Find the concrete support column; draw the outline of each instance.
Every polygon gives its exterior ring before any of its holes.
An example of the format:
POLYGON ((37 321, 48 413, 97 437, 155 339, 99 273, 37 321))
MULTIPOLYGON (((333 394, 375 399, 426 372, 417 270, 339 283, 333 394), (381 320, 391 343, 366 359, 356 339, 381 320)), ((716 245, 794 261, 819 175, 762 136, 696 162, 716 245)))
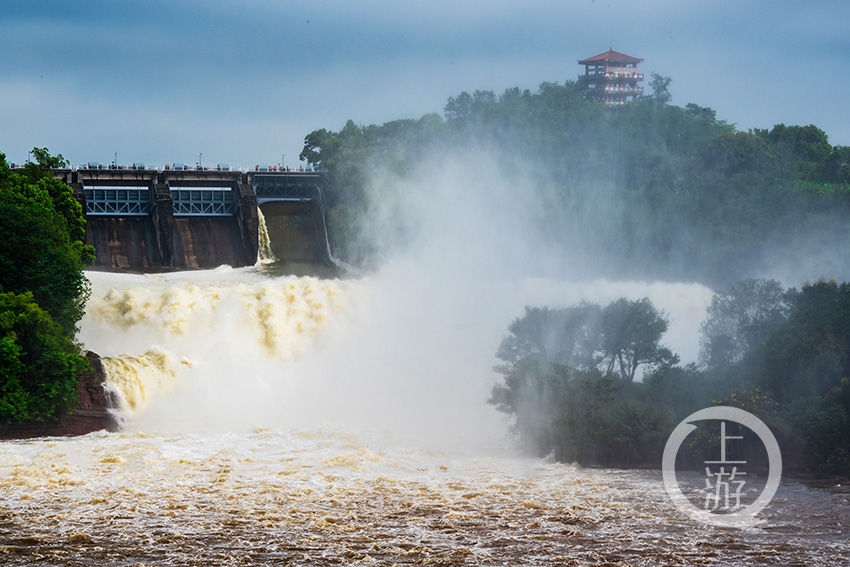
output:
POLYGON ((250 261, 255 261, 258 256, 259 241, 258 214, 258 206, 256 197, 250 180, 250 176, 247 174, 242 176, 236 183, 237 198, 240 205, 238 212, 237 218, 242 234, 242 239, 246 257, 250 261))
POLYGON ((154 183, 155 205, 152 214, 155 227, 158 247, 163 266, 172 266, 173 260, 173 226, 174 220, 172 199, 167 181, 154 183))

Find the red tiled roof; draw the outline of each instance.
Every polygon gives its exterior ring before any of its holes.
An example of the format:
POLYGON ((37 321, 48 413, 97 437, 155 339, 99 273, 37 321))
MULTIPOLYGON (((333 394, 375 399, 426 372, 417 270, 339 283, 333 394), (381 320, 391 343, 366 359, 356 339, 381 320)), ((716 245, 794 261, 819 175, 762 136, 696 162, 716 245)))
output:
POLYGON ((611 50, 605 52, 589 58, 587 59, 578 61, 579 64, 585 64, 597 62, 603 62, 605 61, 623 63, 638 63, 643 62, 643 58, 637 58, 611 50))

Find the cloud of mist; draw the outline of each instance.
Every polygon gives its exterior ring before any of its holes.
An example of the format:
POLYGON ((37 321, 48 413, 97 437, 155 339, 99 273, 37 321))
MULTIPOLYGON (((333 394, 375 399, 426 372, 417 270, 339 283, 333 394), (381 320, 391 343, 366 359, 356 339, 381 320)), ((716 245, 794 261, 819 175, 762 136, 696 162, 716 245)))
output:
MULTIPOLYGON (((496 350, 511 320, 521 316, 526 305, 566 306, 586 300, 604 304, 623 296, 632 299, 648 297, 671 318, 671 327, 664 341, 687 362, 696 361, 698 353, 697 331, 711 297, 709 288, 688 283, 612 282, 591 276, 583 264, 603 252, 598 248, 587 248, 579 235, 591 223, 583 222, 574 243, 552 241, 544 223, 552 205, 550 189, 520 164, 503 161, 496 153, 480 149, 458 150, 453 147, 422 156, 412 173, 402 178, 376 164, 371 186, 370 206, 362 221, 381 260, 380 267, 363 282, 371 297, 361 326, 345 348, 336 350, 318 366, 338 364, 337 370, 316 371, 324 379, 335 375, 341 382, 328 389, 341 401, 340 415, 349 401, 358 400, 354 407, 371 408, 359 416, 372 424, 426 431, 448 437, 503 435, 504 427, 492 407, 485 403, 492 387, 501 377, 493 371, 496 350)), ((596 199, 590 199, 580 214, 611 214, 610 194, 601 187, 596 199)), ((593 263, 604 263, 606 259, 595 257, 593 263)))
POLYGON ((850 281, 850 261, 844 252, 850 245, 850 231, 845 220, 839 215, 814 215, 797 224, 784 223, 775 230, 766 241, 764 249, 751 266, 748 276, 754 278, 777 279, 783 286, 797 288, 820 279, 833 280, 840 282, 850 281))
MULTIPOLYGON (((504 441, 507 431, 502 417, 486 401, 500 376, 493 371, 496 350, 511 321, 521 316, 525 305, 567 306, 582 300, 606 303, 624 295, 632 299, 647 296, 672 319, 665 342, 687 361, 696 359, 698 351, 697 329, 712 295, 707 288, 691 284, 614 282, 570 276, 581 273, 581 241, 566 255, 564 243, 549 241, 539 222, 549 208, 534 177, 495 158, 493 153, 478 150, 459 153, 441 152, 424 157, 418 168, 403 180, 385 170, 375 169, 371 207, 363 219, 376 241, 382 260, 380 267, 362 279, 326 283, 340 288, 329 295, 319 285, 293 293, 293 298, 328 297, 339 309, 320 309, 309 316, 296 310, 292 316, 322 322, 297 351, 281 360, 261 349, 262 334, 245 314, 244 297, 258 286, 286 286, 287 279, 266 281, 250 270, 228 270, 142 278, 119 284, 143 290, 155 285, 175 301, 158 308, 154 299, 133 299, 133 305, 154 305, 152 316, 121 329, 87 315, 82 327, 86 346, 105 355, 138 354, 153 347, 169 350, 188 363, 175 365, 177 385, 127 425, 136 430, 186 430, 264 427, 305 428, 325 425, 375 430, 402 437, 410 436, 441 447, 490 447, 504 441), (170 316, 188 327, 184 335, 169 334, 162 319, 170 316), (181 296, 195 279, 202 288, 215 283, 215 293, 181 296)), ((96 283, 95 295, 102 296, 112 282, 96 283)))

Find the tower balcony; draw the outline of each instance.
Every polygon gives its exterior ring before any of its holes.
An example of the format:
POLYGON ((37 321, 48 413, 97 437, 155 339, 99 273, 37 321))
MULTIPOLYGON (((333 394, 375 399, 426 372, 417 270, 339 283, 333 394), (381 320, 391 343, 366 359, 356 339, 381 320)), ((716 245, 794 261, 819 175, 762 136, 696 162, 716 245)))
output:
POLYGON ((644 79, 644 74, 633 71, 616 71, 610 70, 604 73, 604 79, 631 79, 640 81, 644 79))
POLYGON ((638 86, 622 85, 612 85, 604 85, 603 91, 606 93, 622 93, 632 95, 638 95, 643 94, 644 90, 643 87, 638 86))
POLYGON ((600 69, 598 70, 590 70, 583 74, 578 75, 585 77, 603 79, 623 79, 644 80, 644 74, 634 70, 610 69, 607 70, 600 69))

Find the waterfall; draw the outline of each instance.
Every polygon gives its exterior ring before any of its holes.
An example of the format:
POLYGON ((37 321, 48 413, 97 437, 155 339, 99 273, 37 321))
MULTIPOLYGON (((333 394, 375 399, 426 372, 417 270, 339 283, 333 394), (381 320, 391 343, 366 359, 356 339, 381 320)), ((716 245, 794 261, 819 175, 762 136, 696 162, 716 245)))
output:
POLYGON ((122 355, 115 358, 102 358, 104 370, 107 377, 106 386, 116 397, 119 405, 118 410, 119 416, 122 420, 143 413, 157 397, 173 393, 177 383, 179 366, 191 368, 194 364, 187 359, 178 360, 174 354, 160 348, 154 348, 140 355, 122 355))
POLYGON ((118 362, 105 364, 111 386, 118 391, 126 427, 149 430, 241 429, 259 424, 272 427, 309 427, 329 423, 350 427, 403 429, 455 440, 462 429, 471 440, 501 435, 499 417, 486 401, 495 378, 491 370, 493 355, 509 322, 528 304, 568 304, 583 300, 602 302, 621 296, 648 297, 673 319, 665 342, 687 362, 697 359, 698 328, 712 295, 709 289, 688 284, 592 282, 584 283, 541 280, 464 282, 447 274, 437 285, 431 276, 388 273, 352 280, 325 280, 312 277, 267 277, 261 268, 222 269, 142 276, 89 272, 93 290, 79 336, 88 349, 118 362))
POLYGON ((258 408, 266 403, 275 404, 264 412, 273 417, 281 412, 284 404, 298 404, 292 367, 338 326, 347 302, 348 285, 344 282, 306 277, 265 278, 256 268, 238 270, 224 268, 215 271, 148 276, 90 273, 95 293, 89 302, 81 336, 86 345, 103 357, 108 386, 119 402, 118 413, 123 424, 163 417, 167 423, 183 422, 191 414, 200 422, 223 426, 234 421, 258 419, 258 408))
POLYGON ((258 225, 259 241, 257 265, 268 264, 276 261, 271 245, 271 241, 265 217, 260 207, 257 207, 258 219, 258 225))

